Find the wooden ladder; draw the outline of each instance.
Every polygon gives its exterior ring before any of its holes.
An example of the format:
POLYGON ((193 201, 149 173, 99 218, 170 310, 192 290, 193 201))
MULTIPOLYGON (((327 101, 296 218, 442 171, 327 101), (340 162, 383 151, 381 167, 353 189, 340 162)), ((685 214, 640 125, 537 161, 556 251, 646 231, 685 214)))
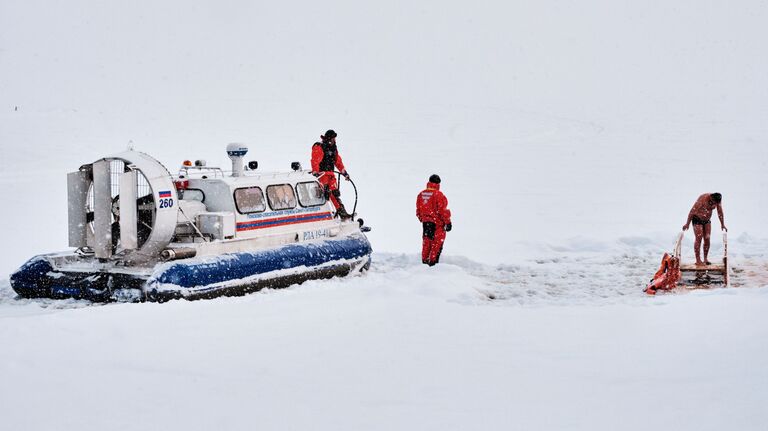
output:
POLYGON ((681 246, 684 232, 681 232, 678 236, 674 252, 677 259, 681 262, 680 267, 681 273, 695 274, 697 278, 703 276, 709 276, 710 272, 712 274, 721 276, 725 287, 730 287, 727 237, 727 232, 723 232, 723 244, 724 252, 722 264, 716 263, 708 265, 704 265, 698 266, 692 263, 684 264, 680 260, 681 246))

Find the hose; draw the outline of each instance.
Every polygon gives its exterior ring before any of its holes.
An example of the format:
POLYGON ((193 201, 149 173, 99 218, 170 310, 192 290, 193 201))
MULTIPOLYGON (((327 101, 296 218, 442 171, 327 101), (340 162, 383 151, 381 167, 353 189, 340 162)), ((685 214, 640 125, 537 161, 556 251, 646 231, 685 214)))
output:
MULTIPOLYGON (((352 220, 354 220, 354 216, 356 212, 356 208, 358 201, 358 192, 355 183, 351 179, 347 180, 352 184, 355 194, 355 200, 352 212, 353 218, 352 220)), ((342 173, 338 171, 334 170, 333 172, 337 173, 338 175, 338 180, 339 186, 341 183, 341 179, 342 173)))

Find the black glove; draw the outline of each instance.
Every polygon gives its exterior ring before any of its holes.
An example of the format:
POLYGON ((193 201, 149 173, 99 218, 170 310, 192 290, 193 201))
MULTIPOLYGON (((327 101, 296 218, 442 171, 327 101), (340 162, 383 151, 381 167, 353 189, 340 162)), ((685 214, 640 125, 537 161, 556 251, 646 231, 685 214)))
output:
POLYGON ((320 177, 322 175, 318 172, 311 172, 312 175, 316 177, 320 177))
POLYGON ((348 181, 350 180, 350 177, 346 170, 345 170, 341 173, 344 178, 348 181))
POLYGON ((445 225, 444 228, 445 231, 448 232, 452 230, 452 223, 449 223, 445 225))

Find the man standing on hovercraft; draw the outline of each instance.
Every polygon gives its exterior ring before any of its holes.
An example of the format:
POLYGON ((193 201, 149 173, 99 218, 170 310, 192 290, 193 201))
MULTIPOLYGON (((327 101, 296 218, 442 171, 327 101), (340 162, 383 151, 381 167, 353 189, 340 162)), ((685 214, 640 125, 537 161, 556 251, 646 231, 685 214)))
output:
POLYGON ((451 231, 452 227, 451 220, 451 211, 447 208, 448 204, 448 200, 440 190, 441 179, 437 174, 433 174, 429 178, 426 188, 417 195, 416 206, 416 215, 423 226, 422 263, 432 266, 438 263, 446 236, 446 232, 451 231))
POLYGON ((343 219, 348 219, 353 217, 348 213, 340 199, 340 193, 334 173, 335 167, 348 182, 350 177, 345 168, 337 149, 336 142, 337 133, 333 130, 328 130, 321 138, 321 142, 316 142, 313 146, 311 160, 312 174, 318 177, 318 181, 324 186, 326 197, 330 199, 337 210, 336 214, 343 219))
POLYGON ((689 213, 687 220, 684 226, 682 227, 683 231, 687 230, 692 222, 695 236, 694 249, 697 266, 708 265, 712 264, 708 260, 708 253, 710 248, 711 218, 712 213, 716 208, 722 231, 727 231, 724 221, 724 217, 721 204, 722 196, 720 193, 705 193, 698 197, 689 213), (700 248, 703 238, 703 243, 704 261, 701 260, 700 248))

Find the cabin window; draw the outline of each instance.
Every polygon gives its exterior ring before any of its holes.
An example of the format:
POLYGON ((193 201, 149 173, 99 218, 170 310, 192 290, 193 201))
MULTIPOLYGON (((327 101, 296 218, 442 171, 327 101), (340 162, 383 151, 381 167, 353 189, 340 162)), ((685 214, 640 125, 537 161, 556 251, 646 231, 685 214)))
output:
POLYGON ((325 194, 322 187, 316 182, 312 181, 312 182, 297 183, 296 188, 299 202, 302 207, 308 207, 319 206, 325 204, 326 200, 325 194))
POLYGON ((280 185, 271 185, 267 187, 267 196, 270 207, 274 210, 278 210, 291 209, 296 207, 296 198, 292 187, 288 184, 284 184, 280 185))
POLYGON ((236 206, 239 212, 243 214, 262 212, 266 210, 266 205, 261 187, 250 187, 248 188, 241 188, 235 190, 234 194, 236 206))
POLYGON ((205 200, 205 196, 203 191, 198 189, 185 189, 180 191, 181 199, 186 200, 190 200, 203 202, 205 200))

